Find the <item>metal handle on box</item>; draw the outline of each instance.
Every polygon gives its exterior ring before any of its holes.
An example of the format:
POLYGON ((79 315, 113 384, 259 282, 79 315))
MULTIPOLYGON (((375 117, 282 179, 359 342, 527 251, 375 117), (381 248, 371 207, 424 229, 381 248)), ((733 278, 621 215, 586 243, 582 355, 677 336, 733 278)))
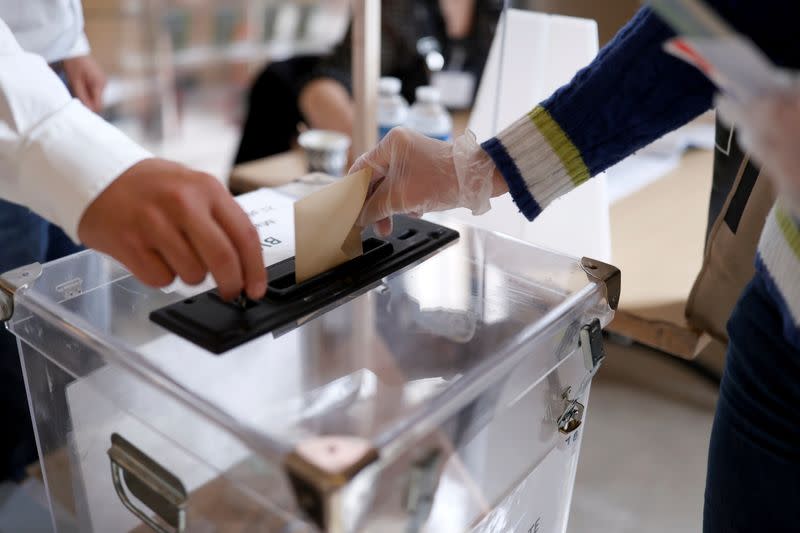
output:
POLYGON ((111 437, 112 446, 107 452, 110 458, 112 480, 117 494, 124 506, 153 530, 159 533, 183 533, 186 529, 186 508, 187 492, 179 479, 118 434, 114 433, 111 437), (128 491, 172 528, 168 529, 152 518, 146 512, 135 505, 128 495, 128 491))

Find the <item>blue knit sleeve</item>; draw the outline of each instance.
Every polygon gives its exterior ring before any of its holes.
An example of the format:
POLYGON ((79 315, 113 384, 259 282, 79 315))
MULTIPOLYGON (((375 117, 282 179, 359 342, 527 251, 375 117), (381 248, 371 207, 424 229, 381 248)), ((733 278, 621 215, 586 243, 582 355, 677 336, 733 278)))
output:
POLYGON ((675 35, 649 8, 644 8, 634 17, 600 53, 590 65, 579 72, 571 82, 558 90, 542 104, 579 151, 591 175, 595 175, 666 133, 682 125, 711 107, 715 88, 698 70, 682 61, 667 55, 662 48, 664 42, 675 35))

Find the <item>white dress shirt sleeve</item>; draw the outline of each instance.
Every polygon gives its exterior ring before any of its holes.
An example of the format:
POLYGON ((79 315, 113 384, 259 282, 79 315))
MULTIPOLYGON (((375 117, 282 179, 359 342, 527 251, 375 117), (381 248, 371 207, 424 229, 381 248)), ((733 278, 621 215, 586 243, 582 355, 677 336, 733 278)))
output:
POLYGON ((26 206, 60 227, 78 243, 77 229, 84 210, 116 177, 141 160, 152 157, 150 153, 71 97, 62 83, 40 56, 24 52, 4 22, 0 19, 0 197, 26 206))
POLYGON ((64 59, 84 56, 89 55, 91 50, 90 45, 88 38, 84 32, 82 31, 79 35, 76 41, 70 50, 65 54, 64 59))

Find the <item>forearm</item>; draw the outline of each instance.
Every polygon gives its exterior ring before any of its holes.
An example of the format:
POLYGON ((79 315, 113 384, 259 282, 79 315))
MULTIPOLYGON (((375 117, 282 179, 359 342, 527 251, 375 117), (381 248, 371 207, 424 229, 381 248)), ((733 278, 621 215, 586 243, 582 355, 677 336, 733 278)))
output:
POLYGON ((710 108, 714 88, 696 69, 662 52, 662 43, 673 35, 670 31, 650 10, 644 9, 575 78, 525 116, 484 145, 505 178, 515 200, 523 213, 531 220, 551 201, 664 134, 710 108))
POLYGON ((299 98, 299 107, 309 126, 313 128, 338 131, 351 136, 354 117, 354 110, 351 98, 345 87, 335 80, 324 78, 319 78, 308 83, 301 92, 299 98))

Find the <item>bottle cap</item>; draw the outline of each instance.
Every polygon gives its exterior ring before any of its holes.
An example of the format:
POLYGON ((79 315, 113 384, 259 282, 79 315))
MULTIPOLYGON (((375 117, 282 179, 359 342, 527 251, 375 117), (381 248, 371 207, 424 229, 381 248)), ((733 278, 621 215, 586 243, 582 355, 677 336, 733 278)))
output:
POLYGON ((380 94, 391 95, 395 95, 400 93, 402 85, 401 80, 395 77, 381 77, 379 81, 378 88, 380 94))
POLYGON ((417 101, 424 103, 440 103, 440 93, 438 89, 434 87, 430 86, 421 86, 416 89, 415 96, 417 101))

